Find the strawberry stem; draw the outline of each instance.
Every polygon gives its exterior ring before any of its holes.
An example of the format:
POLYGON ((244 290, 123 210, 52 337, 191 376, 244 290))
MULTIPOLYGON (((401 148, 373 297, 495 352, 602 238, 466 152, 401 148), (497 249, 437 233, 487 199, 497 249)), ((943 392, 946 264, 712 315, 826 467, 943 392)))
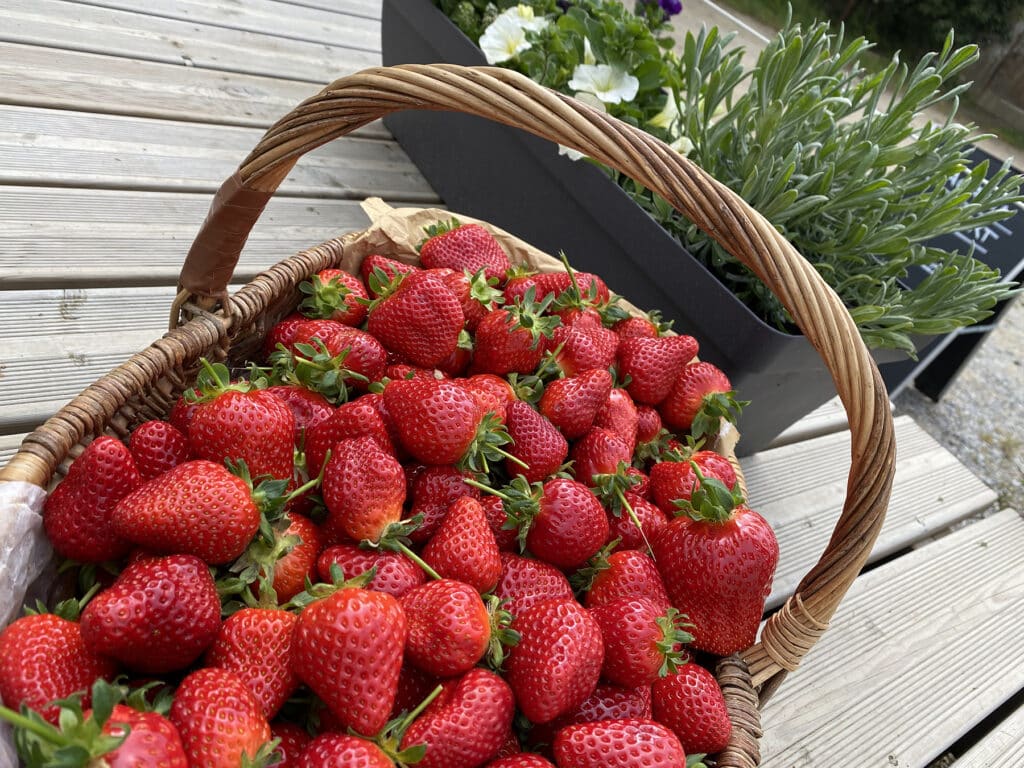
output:
POLYGON ((5 720, 13 726, 30 732, 50 743, 60 745, 70 744, 71 740, 52 726, 35 720, 23 714, 0 705, 0 719, 5 720))
POLYGON ((482 483, 472 478, 464 478, 463 482, 482 491, 495 496, 506 502, 511 502, 512 500, 508 495, 500 491, 482 483))
POLYGON ((621 488, 616 487, 615 492, 618 500, 627 513, 630 519, 640 534, 643 540, 648 552, 652 559, 656 560, 653 549, 644 531, 640 521, 635 511, 632 506, 626 498, 621 488))
POLYGON ((443 577, 407 545, 402 542, 395 542, 396 549, 404 554, 421 568, 427 575, 436 580, 441 580, 443 577))

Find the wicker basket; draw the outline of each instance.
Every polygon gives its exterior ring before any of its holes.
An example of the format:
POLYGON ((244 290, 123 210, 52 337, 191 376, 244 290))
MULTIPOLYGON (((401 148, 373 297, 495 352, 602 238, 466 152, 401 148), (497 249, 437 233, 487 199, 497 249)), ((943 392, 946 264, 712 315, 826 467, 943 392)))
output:
POLYGON ((740 768, 759 764, 759 707, 823 633, 838 604, 866 560, 884 518, 894 470, 894 430, 885 388, 848 312, 826 283, 771 225, 740 198, 660 141, 574 100, 545 89, 515 73, 502 69, 414 65, 371 69, 337 80, 276 123, 217 194, 184 266, 169 333, 97 381, 26 438, 20 450, 0 472, 0 480, 24 481, 46 489, 93 438, 104 433, 124 437, 140 421, 164 416, 195 374, 200 356, 243 360, 255 355, 268 328, 299 302, 298 284, 313 273, 341 261, 343 241, 334 239, 282 261, 228 298, 225 290, 246 238, 270 197, 303 153, 392 112, 407 109, 460 111, 515 126, 580 151, 624 173, 658 193, 750 267, 783 303, 830 370, 850 421, 852 456, 845 506, 825 551, 782 608, 767 621, 758 644, 718 664, 718 675, 729 704, 735 730, 729 747, 718 756, 718 765, 740 768))

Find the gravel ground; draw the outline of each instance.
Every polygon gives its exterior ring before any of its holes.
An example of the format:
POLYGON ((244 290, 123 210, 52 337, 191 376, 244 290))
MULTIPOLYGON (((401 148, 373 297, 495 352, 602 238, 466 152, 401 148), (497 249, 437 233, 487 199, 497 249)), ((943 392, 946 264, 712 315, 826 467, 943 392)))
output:
MULTIPOLYGON (((987 513, 1010 507, 1024 514, 1024 352, 1024 299, 1018 299, 1004 311, 995 329, 988 334, 937 403, 908 386, 894 401, 896 415, 907 414, 993 489, 998 493, 998 502, 987 513)), ((723 31, 735 31, 749 59, 775 31, 748 16, 736 13, 727 8, 727 3, 696 0, 685 4, 683 12, 672 21, 679 41, 687 30, 696 32, 702 24, 717 25, 723 31)), ((1024 149, 995 139, 980 145, 987 151, 1000 158, 1011 157, 1024 162, 1024 149)))

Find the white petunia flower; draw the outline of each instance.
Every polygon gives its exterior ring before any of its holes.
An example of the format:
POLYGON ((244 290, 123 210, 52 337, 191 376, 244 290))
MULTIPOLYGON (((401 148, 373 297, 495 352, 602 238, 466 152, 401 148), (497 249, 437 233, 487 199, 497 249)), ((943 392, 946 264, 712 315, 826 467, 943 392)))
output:
POLYGON ((664 109, 648 121, 650 125, 668 130, 671 130, 678 120, 680 115, 675 95, 670 89, 662 89, 667 94, 667 98, 664 109))
POLYGON ((518 5, 507 10, 501 14, 485 29, 478 42, 489 64, 495 64, 510 60, 523 51, 529 49, 531 45, 526 36, 527 31, 539 31, 545 28, 549 23, 548 19, 535 17, 532 6, 518 5))
POLYGON ((677 139, 669 144, 670 147, 684 156, 687 156, 693 150, 694 146, 691 140, 690 140, 684 135, 680 135, 677 139))
POLYGON ((598 63, 592 49, 589 38, 584 37, 584 52, 583 63, 589 65, 594 65, 598 63))
POLYGON ((638 91, 639 83, 637 78, 629 74, 620 68, 609 65, 594 65, 582 64, 577 66, 568 84, 573 90, 592 93, 604 102, 610 104, 633 100, 638 91))

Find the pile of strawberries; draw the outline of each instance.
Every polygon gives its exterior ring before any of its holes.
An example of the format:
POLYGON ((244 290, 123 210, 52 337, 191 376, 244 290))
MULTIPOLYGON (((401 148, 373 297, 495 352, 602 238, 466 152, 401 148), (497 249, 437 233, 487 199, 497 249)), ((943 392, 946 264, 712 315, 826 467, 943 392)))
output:
POLYGON ((779 553, 771 528, 739 495, 733 466, 704 445, 741 409, 723 372, 696 357, 695 339, 668 333, 655 318, 627 315, 599 276, 570 270, 538 274, 517 268, 485 228, 451 221, 428 230, 416 267, 382 254, 366 257, 358 275, 326 269, 304 285, 300 310, 275 325, 266 341, 266 357, 242 373, 210 362, 165 420, 141 423, 125 443, 106 435, 90 443, 46 501, 44 528, 80 591, 53 614, 40 606, 0 632, 0 716, 14 724, 19 753, 28 765, 89 765, 102 754, 107 766, 415 766, 447 768, 685 766, 724 749, 732 731, 722 694, 708 664, 753 644, 779 553))

